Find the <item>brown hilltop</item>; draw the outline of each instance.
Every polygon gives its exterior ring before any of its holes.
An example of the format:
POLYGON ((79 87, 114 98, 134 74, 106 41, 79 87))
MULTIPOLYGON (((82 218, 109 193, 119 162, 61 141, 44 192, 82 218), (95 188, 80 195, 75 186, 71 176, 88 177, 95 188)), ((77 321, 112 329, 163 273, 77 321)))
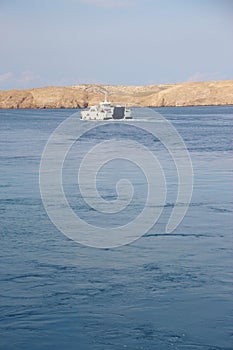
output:
POLYGON ((233 105, 233 80, 228 80, 224 81, 183 83, 177 84, 162 84, 143 86, 121 86, 88 84, 76 85, 68 87, 48 87, 23 90, 10 90, 0 91, 0 108, 82 108, 88 105, 95 104, 103 100, 103 95, 97 91, 102 88, 107 89, 109 93, 109 98, 112 102, 135 106, 183 106, 206 105, 233 105))
POLYGON ((62 87, 44 87, 46 88, 41 88, 22 90, 12 90, 0 91, 0 108, 77 108, 82 107, 82 103, 84 96, 83 92, 72 88, 62 87))

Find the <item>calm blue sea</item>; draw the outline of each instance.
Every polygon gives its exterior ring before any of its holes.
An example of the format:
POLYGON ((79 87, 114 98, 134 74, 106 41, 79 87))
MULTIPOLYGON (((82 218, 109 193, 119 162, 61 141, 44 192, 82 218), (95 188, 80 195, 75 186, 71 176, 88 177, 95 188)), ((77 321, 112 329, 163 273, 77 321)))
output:
MULTIPOLYGON (((160 149, 158 143, 159 156, 170 175, 166 205, 156 227, 131 244, 113 249, 99 249, 87 247, 70 240, 51 223, 43 206, 39 189, 39 168, 41 155, 50 135, 59 124, 72 114, 74 110, 0 110, 0 235, 1 239, 0 270, 0 349, 5 350, 118 350, 122 349, 135 350, 224 350, 233 349, 232 256, 233 199, 232 194, 232 152, 233 106, 217 107, 183 107, 155 109, 170 121, 184 139, 192 160, 194 173, 194 184, 192 200, 188 212, 179 227, 172 234, 162 234, 171 211, 177 189, 173 182, 174 169, 169 169, 166 150, 160 149)), ((83 139, 82 151, 108 136, 120 135, 125 132, 112 123, 104 134, 96 132, 83 139)), ((74 176, 67 171, 64 187, 75 211, 76 196, 74 176)), ((143 180, 139 175, 136 179, 140 198, 144 192, 143 180)), ((98 221, 96 212, 84 210, 83 216, 98 221)), ((103 195, 107 200, 114 193, 108 186, 111 182, 103 189, 103 195)), ((138 203, 135 199, 128 215, 138 214, 138 203)), ((67 169, 72 168, 72 162, 68 162, 67 169)), ((129 169, 131 175, 135 170, 129 169)), ((109 223, 106 217, 104 223, 109 223)), ((153 141, 143 140, 148 143, 153 141)))

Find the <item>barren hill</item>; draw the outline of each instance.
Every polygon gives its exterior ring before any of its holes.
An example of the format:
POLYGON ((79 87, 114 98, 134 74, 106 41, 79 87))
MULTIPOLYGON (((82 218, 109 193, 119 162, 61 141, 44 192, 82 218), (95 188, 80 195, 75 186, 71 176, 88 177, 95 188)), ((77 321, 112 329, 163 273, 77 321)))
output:
POLYGON ((184 83, 176 84, 162 84, 143 86, 120 86, 89 84, 76 85, 68 87, 48 87, 23 90, 4 90, 0 91, 0 108, 82 108, 99 102, 103 100, 103 95, 97 90, 106 89, 109 93, 109 98, 112 102, 124 104, 132 106, 181 106, 210 105, 233 105, 233 80, 227 80, 225 81, 184 83))

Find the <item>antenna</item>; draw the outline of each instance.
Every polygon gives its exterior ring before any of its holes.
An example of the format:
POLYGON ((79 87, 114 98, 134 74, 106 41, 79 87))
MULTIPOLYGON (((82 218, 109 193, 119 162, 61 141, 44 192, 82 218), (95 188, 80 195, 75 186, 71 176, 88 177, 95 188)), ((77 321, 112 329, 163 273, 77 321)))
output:
POLYGON ((105 91, 105 102, 104 100, 105 103, 108 102, 108 93, 109 92, 105 91))
POLYGON ((107 89, 100 85, 88 85, 86 89, 85 87, 85 102, 88 106, 88 100, 89 94, 87 93, 91 92, 95 92, 100 93, 105 95, 105 101, 103 102, 108 102, 108 98, 109 92, 107 89))

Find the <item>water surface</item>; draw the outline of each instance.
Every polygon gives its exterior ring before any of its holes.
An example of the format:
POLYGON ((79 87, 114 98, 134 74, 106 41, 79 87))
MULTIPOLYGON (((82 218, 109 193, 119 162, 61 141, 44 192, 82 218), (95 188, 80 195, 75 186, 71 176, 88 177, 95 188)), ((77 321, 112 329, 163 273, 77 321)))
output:
MULTIPOLYGON (((169 184, 169 198, 157 226, 136 242, 116 249, 101 250, 82 246, 70 240, 56 229, 47 216, 40 197, 38 179, 40 156, 51 132, 74 111, 70 110, 0 110, 0 151, 1 165, 0 182, 1 192, 0 203, 1 229, 0 324, 0 347, 5 350, 79 349, 84 350, 152 349, 167 350, 173 349, 198 350, 232 349, 232 213, 233 209, 232 190, 232 106, 224 107, 192 107, 155 109, 172 122, 183 138, 190 153, 194 169, 194 188, 192 201, 186 216, 178 228, 171 234, 163 235, 164 228, 175 198, 175 189, 172 179, 169 184)), ((65 187, 75 211, 75 197, 73 176, 66 176, 65 187)), ((96 134, 86 143, 102 139, 103 135, 96 134)), ((166 164, 166 153, 160 150, 160 155, 166 164)), ((137 200, 130 214, 138 211, 137 200)), ((107 198, 110 193, 105 187, 103 195, 107 198)), ((84 216, 92 216, 85 211, 84 216)))

